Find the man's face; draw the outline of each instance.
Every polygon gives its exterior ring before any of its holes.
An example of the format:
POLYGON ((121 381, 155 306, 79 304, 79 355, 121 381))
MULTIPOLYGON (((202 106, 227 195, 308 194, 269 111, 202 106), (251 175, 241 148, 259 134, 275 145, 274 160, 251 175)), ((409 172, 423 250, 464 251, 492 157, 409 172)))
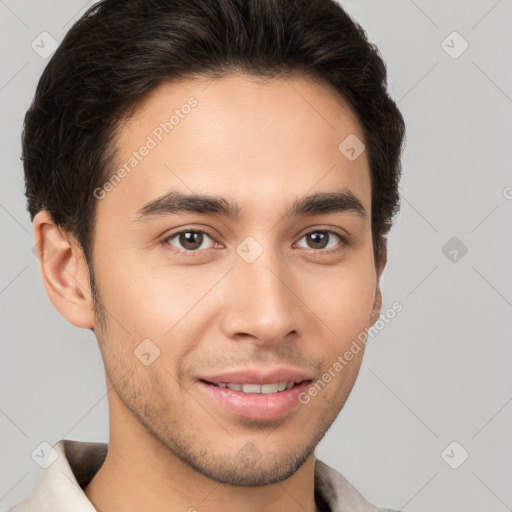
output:
POLYGON ((189 80, 158 87, 119 133, 116 171, 126 164, 125 170, 97 203, 94 246, 95 279, 106 316, 106 329, 95 327, 115 408, 116 414, 125 414, 123 428, 130 428, 128 417, 162 447, 209 478, 239 485, 262 485, 280 481, 294 473, 313 451, 338 414, 352 388, 361 363, 362 350, 305 406, 298 401, 298 391, 306 391, 344 354, 355 338, 375 321, 379 311, 378 274, 374 263, 371 229, 371 186, 369 165, 365 151, 353 161, 337 148, 350 134, 364 140, 362 128, 349 108, 328 88, 305 79, 272 80, 264 84, 241 74, 214 80, 189 80), (239 207, 238 217, 213 212, 171 211, 177 202, 144 207, 172 190, 179 193, 215 196, 239 207), (364 218, 355 208, 288 214, 292 204, 310 194, 351 192, 367 210, 364 218), (272 383, 305 380, 302 384, 280 391, 272 383), (244 393, 259 389, 240 384, 266 383, 261 394, 244 393))

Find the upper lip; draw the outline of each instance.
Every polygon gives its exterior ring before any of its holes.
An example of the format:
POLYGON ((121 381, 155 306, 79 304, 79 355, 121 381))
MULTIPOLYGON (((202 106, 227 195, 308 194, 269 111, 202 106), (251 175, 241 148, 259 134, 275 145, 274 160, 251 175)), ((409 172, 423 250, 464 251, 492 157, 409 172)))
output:
POLYGON ((271 370, 267 369, 265 371, 254 369, 232 370, 219 374, 203 376, 199 379, 212 383, 236 383, 261 384, 259 385, 283 382, 289 382, 293 381, 296 383, 312 379, 311 373, 305 370, 301 370, 282 368, 276 368, 271 370))

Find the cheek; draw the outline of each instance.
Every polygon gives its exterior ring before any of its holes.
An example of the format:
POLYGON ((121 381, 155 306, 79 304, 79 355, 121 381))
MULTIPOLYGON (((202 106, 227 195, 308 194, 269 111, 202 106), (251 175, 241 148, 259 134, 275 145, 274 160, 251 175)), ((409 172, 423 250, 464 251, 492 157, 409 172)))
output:
POLYGON ((369 325, 370 317, 374 302, 376 289, 376 275, 373 261, 366 258, 361 258, 357 263, 349 265, 341 265, 336 269, 332 269, 328 272, 317 271, 308 273, 304 287, 308 292, 308 303, 316 314, 331 330, 336 343, 348 343, 369 325))
POLYGON ((125 340, 120 348, 129 356, 142 340, 149 339, 156 345, 161 352, 160 360, 169 363, 169 355, 178 360, 192 350, 197 343, 197 338, 207 327, 218 302, 213 299, 214 293, 208 294, 209 290, 213 291, 221 273, 219 269, 196 266, 173 267, 169 264, 144 264, 141 257, 134 256, 119 258, 114 265, 104 265, 99 281, 102 301, 111 315, 109 324, 115 328, 121 338, 130 337, 130 342, 125 340), (172 352, 167 351, 172 345, 172 352))
POLYGON ((183 302, 183 293, 186 289, 180 279, 173 278, 152 268, 150 264, 146 264, 140 253, 125 251, 114 259, 105 254, 103 258, 98 257, 98 261, 96 274, 102 302, 111 315, 130 332, 143 330, 152 326, 162 334, 166 328, 171 327, 173 318, 183 302))

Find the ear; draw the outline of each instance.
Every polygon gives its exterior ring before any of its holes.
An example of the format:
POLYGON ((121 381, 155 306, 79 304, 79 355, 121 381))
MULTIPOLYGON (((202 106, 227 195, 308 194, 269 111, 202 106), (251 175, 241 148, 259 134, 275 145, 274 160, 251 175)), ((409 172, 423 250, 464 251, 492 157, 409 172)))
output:
POLYGON ((375 262, 376 270, 376 289, 374 302, 371 313, 370 318, 370 326, 372 326, 378 319, 380 315, 382 306, 382 295, 380 287, 380 278, 387 262, 387 250, 385 249, 378 254, 375 262))
POLYGON ((78 327, 92 329, 94 325, 94 318, 93 305, 90 290, 89 273, 83 252, 73 236, 66 232, 56 225, 48 211, 43 210, 36 214, 33 223, 33 231, 35 244, 34 248, 37 255, 44 286, 50 300, 57 310, 72 324, 78 327))

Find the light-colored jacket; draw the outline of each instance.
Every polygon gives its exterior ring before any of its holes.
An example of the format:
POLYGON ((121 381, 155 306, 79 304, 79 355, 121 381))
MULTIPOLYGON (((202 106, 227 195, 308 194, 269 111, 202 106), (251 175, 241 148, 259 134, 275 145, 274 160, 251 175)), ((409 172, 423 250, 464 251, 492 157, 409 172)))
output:
MULTIPOLYGON (((12 508, 10 512, 96 512, 83 490, 91 480, 102 464, 106 456, 108 445, 104 443, 85 442, 76 440, 62 439, 54 445, 54 461, 42 470, 29 497, 12 508)), ((331 512, 393 512, 393 511, 376 507, 363 498, 361 494, 336 470, 319 460, 315 458, 315 494, 318 499, 318 507, 324 512, 322 508, 326 503, 331 512)))

